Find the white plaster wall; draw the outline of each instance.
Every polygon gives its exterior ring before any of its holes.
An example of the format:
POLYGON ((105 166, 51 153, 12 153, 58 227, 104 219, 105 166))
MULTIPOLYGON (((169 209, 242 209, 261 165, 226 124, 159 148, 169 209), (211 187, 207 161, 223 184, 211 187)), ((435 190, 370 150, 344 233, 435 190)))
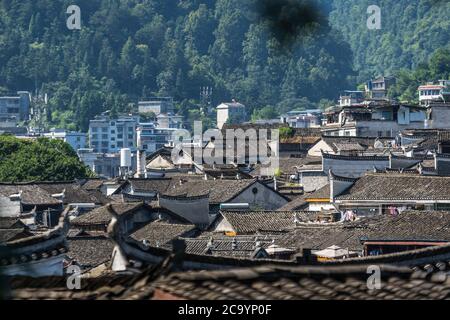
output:
POLYGON ((254 209, 275 210, 285 205, 288 201, 283 197, 273 190, 257 182, 245 190, 237 197, 230 201, 230 203, 249 203, 250 207, 254 209), (252 190, 257 187, 257 192, 255 195, 252 190))
POLYGON ((323 158, 323 168, 324 172, 328 172, 331 168, 334 174, 345 177, 356 178, 363 176, 367 171, 373 171, 373 168, 384 169, 389 167, 389 160, 383 161, 363 160, 359 160, 355 161, 344 159, 333 159, 323 158))
POLYGON ((19 201, 11 201, 9 197, 1 196, 0 197, 0 217, 17 217, 19 216, 21 212, 21 208, 20 203, 19 201))

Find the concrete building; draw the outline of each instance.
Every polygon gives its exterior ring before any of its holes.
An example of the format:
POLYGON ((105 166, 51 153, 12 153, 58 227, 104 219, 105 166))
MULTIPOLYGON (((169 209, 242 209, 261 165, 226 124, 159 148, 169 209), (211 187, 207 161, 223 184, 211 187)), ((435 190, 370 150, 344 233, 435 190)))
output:
POLYGON ((324 113, 324 125, 322 129, 324 135, 339 136, 387 137, 394 137, 403 130, 408 129, 423 129, 425 126, 425 121, 427 117, 427 108, 419 105, 410 105, 393 103, 386 101, 368 101, 362 104, 342 107, 338 106, 327 109, 324 113))
POLYGON ((172 133, 175 129, 162 128, 156 127, 154 123, 140 123, 137 129, 137 146, 148 153, 152 153, 162 148, 171 142, 172 133))
POLYGON ((90 120, 89 129, 89 147, 93 149, 94 152, 103 153, 113 153, 118 152, 123 148, 129 148, 134 152, 136 149, 136 129, 139 123, 139 116, 134 115, 120 116, 116 119, 113 119, 106 115, 96 117, 94 120, 90 120))
POLYGON ((350 106, 362 103, 365 99, 363 91, 353 91, 348 90, 344 91, 340 94, 339 103, 340 106, 350 106))
POLYGON ((0 97, 0 127, 15 127, 18 122, 28 120, 30 112, 30 96, 29 92, 25 91, 19 91, 17 96, 8 96, 0 97))
POLYGON ((304 110, 300 111, 291 111, 281 116, 281 123, 287 123, 290 127, 295 128, 318 128, 321 124, 322 114, 321 110, 304 110))
POLYGON ((386 99, 390 87, 396 83, 396 79, 395 78, 390 76, 386 77, 382 76, 375 79, 369 81, 366 85, 366 93, 369 98, 374 99, 386 99))
POLYGON ((174 107, 173 98, 171 97, 160 97, 162 98, 155 97, 157 98, 152 98, 146 101, 142 101, 138 102, 138 105, 139 113, 153 113, 157 116, 161 114, 174 113, 174 107))
POLYGON ((182 129, 183 125, 183 117, 179 115, 175 115, 171 113, 162 113, 158 115, 157 116, 157 126, 158 128, 177 129, 182 129))
POLYGON ((217 108, 217 127, 221 130, 227 122, 231 124, 237 124, 242 123, 246 121, 246 108, 244 105, 233 100, 233 102, 229 103, 224 103, 220 104, 217 108))
MULTIPOLYGON (((100 177, 111 178, 115 178, 120 176, 120 153, 100 153, 96 152, 92 149, 78 149, 78 155, 81 161, 100 177)), ((135 172, 136 168, 137 162, 135 158, 135 154, 132 154, 132 159, 131 163, 132 165, 131 170, 135 172)))
POLYGON ((418 90, 419 94, 419 100, 420 104, 424 105, 428 105, 434 102, 450 102, 450 80, 439 80, 438 84, 429 83, 425 85, 419 86, 418 90))
POLYGON ((61 140, 69 144, 76 152, 79 148, 80 149, 86 148, 87 144, 87 138, 85 133, 77 132, 69 132, 63 129, 51 129, 50 133, 44 133, 44 137, 51 139, 54 139, 61 140))

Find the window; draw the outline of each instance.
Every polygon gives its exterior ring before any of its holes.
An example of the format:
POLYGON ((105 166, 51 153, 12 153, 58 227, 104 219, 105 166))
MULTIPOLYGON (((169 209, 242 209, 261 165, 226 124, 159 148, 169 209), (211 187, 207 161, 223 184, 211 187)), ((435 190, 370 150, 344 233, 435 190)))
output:
POLYGON ((108 132, 108 128, 104 127, 103 126, 102 131, 103 133, 107 133, 108 132))

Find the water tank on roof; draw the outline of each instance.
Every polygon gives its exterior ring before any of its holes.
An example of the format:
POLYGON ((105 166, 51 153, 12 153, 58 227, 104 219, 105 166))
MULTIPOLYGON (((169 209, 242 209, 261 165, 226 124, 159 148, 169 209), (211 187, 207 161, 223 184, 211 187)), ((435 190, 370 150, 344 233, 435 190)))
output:
POLYGON ((130 168, 132 164, 131 162, 132 160, 131 149, 127 148, 123 148, 125 149, 121 149, 120 154, 120 166, 130 168))

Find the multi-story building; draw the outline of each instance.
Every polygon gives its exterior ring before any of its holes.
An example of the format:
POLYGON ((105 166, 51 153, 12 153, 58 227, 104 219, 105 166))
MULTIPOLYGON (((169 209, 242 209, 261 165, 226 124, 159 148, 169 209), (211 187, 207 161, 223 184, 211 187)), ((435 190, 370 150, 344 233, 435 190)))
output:
POLYGON ((390 88, 394 85, 395 85, 396 81, 395 77, 390 76, 388 77, 381 76, 373 80, 368 81, 366 85, 366 93, 370 99, 384 99, 388 98, 388 92, 390 88))
POLYGON ((321 123, 322 115, 322 110, 304 110, 300 111, 291 111, 281 116, 281 123, 287 123, 290 127, 295 128, 309 128, 320 127, 321 123))
POLYGON ((392 103, 387 101, 372 101, 363 104, 343 107, 338 106, 330 108, 324 113, 324 123, 322 130, 325 135, 338 136, 354 136, 377 137, 394 137, 403 130, 410 128, 413 129, 421 129, 425 127, 425 121, 427 117, 427 110, 424 106, 392 103))
POLYGON ((29 92, 25 91, 19 91, 17 96, 8 96, 0 97, 0 126, 5 127, 12 127, 16 126, 19 121, 23 121, 28 120, 30 112, 30 96, 29 92))
POLYGON ((174 107, 173 98, 171 97, 163 97, 161 98, 152 98, 146 101, 142 101, 138 102, 138 105, 139 113, 153 113, 156 115, 158 115, 166 113, 174 113, 174 107))
POLYGON ((157 127, 160 128, 178 129, 182 129, 183 125, 183 117, 179 115, 175 115, 171 113, 162 113, 157 116, 157 127))
POLYGON ((428 105, 435 102, 450 102, 450 80, 439 80, 438 84, 429 83, 425 85, 419 86, 418 90, 419 94, 419 100, 420 104, 424 105, 428 105))
POLYGON ((362 103, 365 99, 363 91, 353 91, 347 90, 340 93, 339 105, 342 106, 349 106, 358 104, 362 103))
POLYGON ((162 148, 171 142, 172 134, 173 129, 156 127, 154 123, 140 123, 137 129, 137 144, 138 148, 147 152, 148 153, 152 153, 162 148))
POLYGON ((136 150, 136 129, 139 123, 139 116, 132 115, 124 116, 120 116, 116 119, 113 119, 106 115, 102 115, 90 121, 89 130, 89 145, 95 152, 108 153, 113 153, 118 152, 123 148, 129 148, 133 151, 136 150))
POLYGON ((85 133, 77 132, 69 132, 63 129, 51 129, 49 133, 44 133, 44 137, 61 140, 69 144, 76 151, 79 149, 86 148, 86 144, 87 138, 85 133))
MULTIPOLYGON (((96 152, 92 149, 87 148, 85 149, 79 149, 77 153, 80 160, 94 172, 100 177, 109 178, 115 178, 120 176, 120 166, 121 164, 120 153, 100 153, 96 152)), ((131 165, 131 170, 135 172, 137 163, 135 158, 135 154, 132 154, 131 165)))
POLYGON ((220 104, 217 108, 217 127, 221 130, 226 123, 234 124, 238 124, 242 123, 246 121, 246 108, 244 105, 233 100, 233 102, 229 103, 224 103, 220 104))

